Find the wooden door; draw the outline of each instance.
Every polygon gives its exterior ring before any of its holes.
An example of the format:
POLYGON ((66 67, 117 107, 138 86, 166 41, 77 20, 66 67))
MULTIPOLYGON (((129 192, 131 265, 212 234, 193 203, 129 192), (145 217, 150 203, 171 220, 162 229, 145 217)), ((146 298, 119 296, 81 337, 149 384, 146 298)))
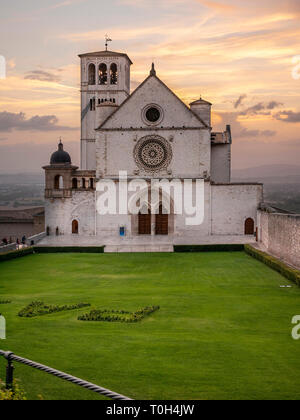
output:
POLYGON ((79 225, 77 220, 73 220, 72 225, 72 234, 78 234, 79 230, 79 225))
POLYGON ((156 235, 168 235, 168 223, 169 221, 168 214, 163 214, 162 206, 161 205, 159 212, 159 214, 156 214, 156 218, 155 231, 156 235))
POLYGON ((147 214, 139 214, 138 225, 138 230, 140 235, 151 235, 151 216, 150 212, 147 214))
POLYGON ((252 218, 248 218, 245 222, 245 235, 254 235, 254 220, 252 218))

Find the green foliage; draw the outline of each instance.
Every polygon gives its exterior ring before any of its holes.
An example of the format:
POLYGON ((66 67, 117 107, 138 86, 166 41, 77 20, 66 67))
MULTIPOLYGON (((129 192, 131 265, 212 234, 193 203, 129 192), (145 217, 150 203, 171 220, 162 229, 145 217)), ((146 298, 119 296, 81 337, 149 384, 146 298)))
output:
POLYGON ((300 271, 291 267, 287 265, 283 262, 272 256, 249 245, 244 246, 245 252, 275 270, 288 279, 300 286, 300 271))
POLYGON ((55 246, 51 247, 47 246, 44 247, 40 246, 35 246, 34 248, 35 252, 40 253, 38 254, 51 253, 104 253, 104 246, 100 247, 78 247, 74 246, 64 247, 55 246))
POLYGON ((1 301, 0 299, 0 304, 9 304, 12 302, 9 300, 3 300, 1 301))
POLYGON ((40 316, 57 312, 66 311, 77 309, 79 309, 90 306, 90 304, 86 303, 82 303, 71 305, 65 305, 61 306, 55 305, 46 305, 42 302, 38 301, 30 303, 27 307, 26 307, 22 309, 19 313, 19 317, 25 317, 30 318, 40 316))
POLYGON ((130 312, 121 310, 93 310, 89 313, 78 317, 78 320, 85 321, 94 321, 117 322, 124 322, 131 323, 140 321, 147 316, 161 308, 158 306, 150 306, 152 307, 147 307, 140 309, 135 312, 130 312))
POLYGON ((188 252, 228 252, 243 251, 244 247, 244 245, 240 244, 219 244, 211 245, 207 244, 209 245, 175 245, 174 247, 174 251, 179 253, 179 252, 183 253, 188 252))
POLYGON ((0 378, 0 401, 9 400, 26 400, 26 396, 25 393, 18 383, 18 381, 14 380, 13 386, 13 390, 8 390, 5 388, 5 384, 0 378))
POLYGON ((28 247, 30 248, 24 248, 20 250, 13 251, 1 254, 0 255, 0 262, 2 262, 17 258, 23 257, 25 256, 34 254, 34 248, 32 247, 28 247))

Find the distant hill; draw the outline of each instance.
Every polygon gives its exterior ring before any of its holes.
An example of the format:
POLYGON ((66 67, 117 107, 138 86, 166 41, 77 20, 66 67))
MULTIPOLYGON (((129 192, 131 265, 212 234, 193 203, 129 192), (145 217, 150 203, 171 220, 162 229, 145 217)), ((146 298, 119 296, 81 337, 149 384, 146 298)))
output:
POLYGON ((300 165, 266 165, 262 166, 237 170, 232 170, 232 181, 238 181, 263 182, 267 184, 300 184, 300 165))
POLYGON ((38 172, 36 173, 28 173, 2 174, 0 172, 0 185, 44 185, 44 182, 45 176, 43 172, 38 172))

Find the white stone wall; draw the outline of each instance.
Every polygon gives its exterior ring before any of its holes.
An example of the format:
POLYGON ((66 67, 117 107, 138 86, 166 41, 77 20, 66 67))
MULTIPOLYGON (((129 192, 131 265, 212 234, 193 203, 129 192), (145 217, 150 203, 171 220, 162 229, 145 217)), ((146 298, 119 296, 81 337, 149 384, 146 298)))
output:
MULTIPOLYGON (((172 151, 173 157, 171 163, 167 169, 171 171, 171 177, 185 178, 186 177, 204 177, 210 173, 210 134, 208 130, 174 130, 154 131, 150 129, 147 131, 119 131, 99 133, 97 137, 96 149, 97 169, 97 176, 117 177, 120 171, 127 171, 128 176, 134 176, 136 170, 139 170, 139 176, 153 176, 148 172, 139 169, 134 159, 134 151, 137 141, 148 135, 159 135, 168 141, 172 151)), ((167 170, 155 172, 155 176, 168 176, 167 170)))
POLYGON ((211 185, 211 191, 212 195, 211 200, 211 208, 212 230, 212 235, 244 235, 245 231, 245 222, 247 218, 252 218, 255 222, 255 228, 257 225, 257 210, 260 204, 263 200, 263 186, 258 184, 220 184, 218 185, 211 185))
POLYGON ((260 236, 260 240, 270 253, 300 268, 300 215, 294 215, 270 213, 259 211, 259 217, 260 223, 259 228, 260 236))
POLYGON ((231 144, 218 144, 212 145, 211 154, 211 178, 213 182, 220 183, 229 183, 231 180, 231 144))
POLYGON ((84 192, 80 191, 73 191, 73 195, 72 198, 66 199, 47 199, 45 205, 46 229, 49 225, 50 229, 51 235, 55 235, 56 229, 58 226, 60 235, 68 235, 72 234, 72 222, 75 218, 79 224, 79 234, 84 236, 95 235, 95 222, 96 218, 95 211, 95 193, 91 191, 84 192))

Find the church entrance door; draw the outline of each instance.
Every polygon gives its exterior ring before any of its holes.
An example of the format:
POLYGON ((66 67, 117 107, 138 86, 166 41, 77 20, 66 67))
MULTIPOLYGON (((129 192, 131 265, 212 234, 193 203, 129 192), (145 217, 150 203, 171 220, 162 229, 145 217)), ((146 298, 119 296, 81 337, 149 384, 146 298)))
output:
POLYGON ((150 212, 147 214, 139 214, 138 225, 138 230, 140 235, 151 235, 151 216, 150 212))
POLYGON ((163 209, 160 205, 159 214, 156 214, 156 216, 155 231, 156 235, 168 235, 169 231, 168 227, 169 221, 169 219, 168 214, 163 214, 163 209))

